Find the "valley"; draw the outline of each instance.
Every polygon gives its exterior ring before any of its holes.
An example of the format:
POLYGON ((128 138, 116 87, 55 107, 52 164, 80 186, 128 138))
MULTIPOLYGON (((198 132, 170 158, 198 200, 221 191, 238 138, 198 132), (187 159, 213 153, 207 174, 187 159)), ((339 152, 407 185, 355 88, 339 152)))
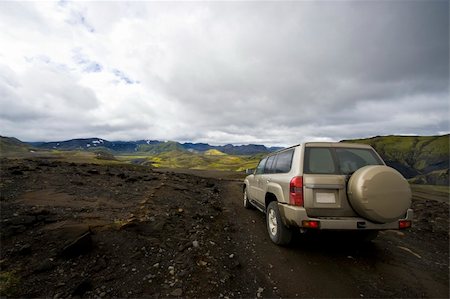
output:
MULTIPOLYGON (((269 147, 254 144, 213 146, 205 143, 181 143, 173 141, 142 140, 134 141, 109 141, 99 138, 77 139, 55 142, 34 142, 26 143, 14 138, 0 136, 0 157, 13 158, 46 158, 78 163, 114 164, 121 163, 163 168, 194 169, 234 171, 241 172, 255 167, 260 159, 271 152, 278 150, 281 147, 269 147)), ((387 165, 396 169, 413 184, 449 186, 450 134, 438 136, 381 136, 362 139, 346 140, 342 142, 356 142, 368 144, 375 148, 385 161, 387 165)))

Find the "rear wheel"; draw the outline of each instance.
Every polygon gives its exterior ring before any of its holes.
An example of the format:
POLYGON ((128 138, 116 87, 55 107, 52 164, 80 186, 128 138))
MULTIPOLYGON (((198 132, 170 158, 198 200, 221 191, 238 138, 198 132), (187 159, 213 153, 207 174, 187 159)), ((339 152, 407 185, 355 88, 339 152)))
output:
POLYGON ((266 219, 267 229, 270 237, 273 242, 278 245, 286 245, 290 243, 292 239, 292 231, 287 227, 283 224, 279 210, 277 201, 272 201, 267 208, 266 215, 266 219))
POLYGON ((247 209, 252 209, 253 207, 253 206, 250 202, 248 197, 247 188, 244 188, 243 197, 243 206, 247 209))

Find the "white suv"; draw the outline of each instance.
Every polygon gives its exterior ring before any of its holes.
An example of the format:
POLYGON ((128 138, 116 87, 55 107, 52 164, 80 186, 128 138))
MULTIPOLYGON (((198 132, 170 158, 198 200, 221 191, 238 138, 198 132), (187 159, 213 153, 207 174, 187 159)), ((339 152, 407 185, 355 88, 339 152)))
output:
POLYGON ((246 208, 255 207, 265 213, 268 232, 272 242, 281 245, 288 244, 292 236, 292 230, 296 228, 303 232, 307 230, 353 230, 368 240, 376 237, 378 230, 410 228, 413 212, 410 208, 411 202, 411 192, 409 184, 398 171, 387 166, 373 148, 367 145, 348 143, 329 143, 315 142, 298 145, 275 152, 262 159, 253 173, 244 178, 243 203, 246 208))

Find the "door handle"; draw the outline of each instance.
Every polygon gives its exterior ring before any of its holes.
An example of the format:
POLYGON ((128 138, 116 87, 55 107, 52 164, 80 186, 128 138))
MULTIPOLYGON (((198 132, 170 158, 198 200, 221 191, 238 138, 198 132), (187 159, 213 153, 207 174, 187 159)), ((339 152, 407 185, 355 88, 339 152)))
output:
POLYGON ((267 179, 266 182, 268 183, 272 180, 269 179, 267 179))

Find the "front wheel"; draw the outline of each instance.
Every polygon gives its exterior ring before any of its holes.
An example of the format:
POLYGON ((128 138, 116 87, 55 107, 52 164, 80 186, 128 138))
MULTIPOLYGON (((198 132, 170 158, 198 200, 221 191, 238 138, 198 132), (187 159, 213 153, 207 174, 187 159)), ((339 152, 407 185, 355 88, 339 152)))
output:
POLYGON ((287 227, 283 224, 279 210, 277 201, 272 201, 267 208, 266 215, 266 219, 267 229, 270 237, 273 242, 278 245, 287 245, 291 242, 292 238, 292 231, 287 227))
POLYGON ((250 202, 248 197, 247 188, 244 188, 243 197, 243 206, 247 209, 252 209, 253 207, 253 206, 250 202))

